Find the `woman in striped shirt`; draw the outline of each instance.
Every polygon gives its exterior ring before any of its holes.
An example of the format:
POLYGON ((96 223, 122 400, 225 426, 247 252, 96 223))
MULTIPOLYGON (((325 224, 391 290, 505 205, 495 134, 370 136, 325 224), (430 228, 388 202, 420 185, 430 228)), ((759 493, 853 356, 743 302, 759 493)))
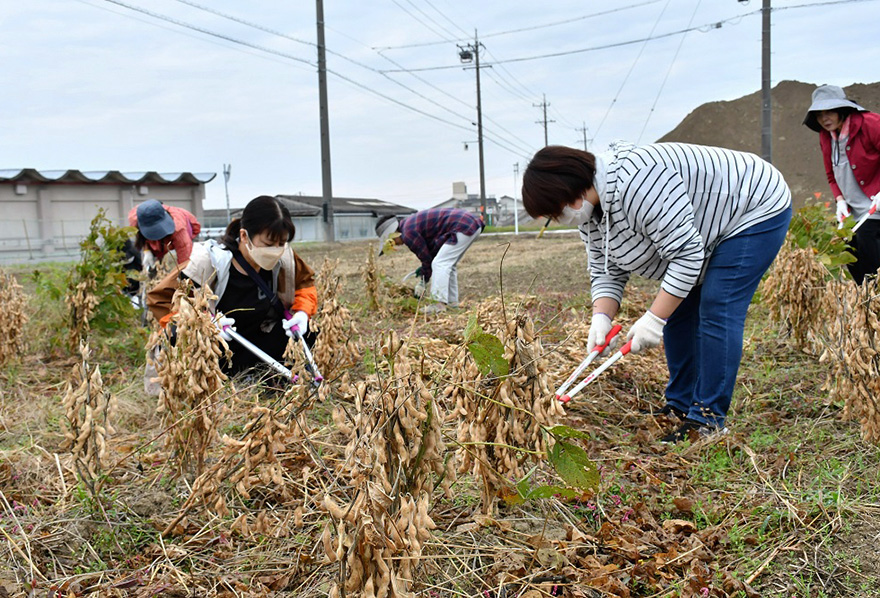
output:
POLYGON ((675 143, 662 143, 640 146, 620 142, 601 155, 561 146, 546 146, 534 156, 523 176, 523 205, 533 218, 549 217, 578 227, 589 257, 593 310, 587 351, 601 343, 610 330, 631 272, 662 282, 650 308, 627 332, 634 354, 656 346, 663 338, 670 375, 663 414, 681 418, 680 427, 660 439, 669 443, 696 435, 726 432, 725 423, 742 354, 744 326, 748 306, 760 280, 782 246, 791 216, 791 193, 779 171, 753 154, 712 147, 675 143))

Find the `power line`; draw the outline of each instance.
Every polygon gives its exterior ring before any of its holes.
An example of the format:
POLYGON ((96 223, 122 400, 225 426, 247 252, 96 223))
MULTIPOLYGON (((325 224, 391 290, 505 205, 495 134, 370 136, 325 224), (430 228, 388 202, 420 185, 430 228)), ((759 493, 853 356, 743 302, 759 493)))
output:
MULTIPOLYGON (((484 36, 484 40, 487 37, 494 37, 538 29, 570 24, 575 22, 626 10, 637 7, 659 2, 661 0, 649 0, 644 2, 599 12, 564 20, 511 30, 490 33, 484 36)), ((374 48, 380 50, 391 50, 438 45, 443 42, 425 42, 399 45, 395 46, 387 46, 374 48)), ((454 40, 456 42, 462 42, 467 41, 468 37, 454 40)), ((469 35, 466 31, 464 35, 469 35)))
MULTIPOLYGON (((118 0, 104 0, 104 1, 151 17, 166 22, 235 44, 241 45, 268 54, 305 64, 316 69, 317 65, 305 59, 217 32, 159 13, 118 0)), ((327 69, 327 72, 357 88, 436 121, 443 123, 461 130, 471 131, 471 127, 456 123, 430 113, 376 90, 351 78, 331 69, 327 69)), ((383 75, 387 79, 415 94, 440 108, 449 112, 465 121, 470 122, 468 117, 456 113, 379 71, 366 65, 351 61, 358 65, 383 75)), ((268 30, 261 26, 202 7, 193 2, 177 0, 195 7, 264 31, 276 35, 290 39, 289 36, 268 30)), ((495 144, 518 155, 518 150, 512 150, 497 143, 495 144)), ((205 41, 211 41, 204 38, 199 38, 205 41)), ((293 41, 303 42, 294 38, 293 41)))
MULTIPOLYGON (((593 134, 597 137, 605 121, 609 115, 625 85, 647 46, 647 39, 643 44, 638 53, 629 70, 621 83, 606 112, 593 134)), ((662 10, 658 16, 648 36, 652 36, 654 31, 659 24, 671 0, 667 0, 662 10)))
POLYGON ((435 30, 429 25, 423 21, 417 16, 410 11, 397 0, 391 0, 391 2, 397 6, 403 11, 427 29, 442 39, 443 39, 445 43, 454 43, 457 41, 454 33, 450 39, 435 30))
MULTIPOLYGON (((659 88, 657 93, 646 118, 643 126, 637 138, 636 144, 640 143, 642 137, 654 112, 655 109, 666 83, 683 45, 686 38, 686 34, 681 37, 677 48, 659 88)), ((702 0, 697 0, 694 10, 688 23, 688 27, 692 24, 702 0)))
MULTIPOLYGON (((741 20, 745 16, 758 14, 762 11, 759 9, 752 12, 707 24, 674 31, 620 42, 565 51, 500 60, 489 64, 490 66, 551 58, 590 52, 626 46, 670 37, 687 33, 707 27, 711 30, 719 28, 722 24, 741 20)), ((443 65, 445 66, 426 67, 409 70, 419 72, 437 70, 445 70, 456 68, 456 65, 443 65)), ((877 1, 879 0, 837 0, 841 2, 877 1)), ((387 70, 382 72, 398 72, 393 70, 387 70)))

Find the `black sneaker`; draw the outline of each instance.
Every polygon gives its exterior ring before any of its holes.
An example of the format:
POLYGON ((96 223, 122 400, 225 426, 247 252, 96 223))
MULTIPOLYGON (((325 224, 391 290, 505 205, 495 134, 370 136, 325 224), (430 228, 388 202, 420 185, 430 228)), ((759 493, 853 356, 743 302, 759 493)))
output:
POLYGON ((640 414, 647 415, 673 417, 683 421, 687 416, 688 413, 675 407, 670 404, 667 404, 659 410, 650 409, 643 409, 639 411, 640 414))
POLYGON ((661 438, 660 442, 666 444, 671 444, 687 440, 695 441, 701 438, 707 438, 716 435, 723 436, 729 433, 728 428, 724 427, 720 428, 710 425, 705 424, 685 417, 680 427, 661 438))

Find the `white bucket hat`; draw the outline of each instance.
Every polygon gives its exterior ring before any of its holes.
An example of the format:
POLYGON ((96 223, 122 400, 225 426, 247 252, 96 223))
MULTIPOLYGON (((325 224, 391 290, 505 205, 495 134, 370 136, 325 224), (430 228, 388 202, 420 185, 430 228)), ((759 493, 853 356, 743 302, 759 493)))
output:
POLYGON ((866 109, 855 103, 847 99, 842 88, 832 85, 824 85, 815 89, 812 94, 812 103, 806 114, 803 124, 816 132, 820 132, 822 128, 817 121, 817 111, 830 110, 841 108, 851 108, 865 113, 866 109))
POLYGON ((390 236, 398 230, 399 224, 398 218, 394 216, 387 216, 381 219, 380 219, 376 226, 375 231, 380 240, 379 246, 380 250, 380 257, 383 253, 385 243, 390 236))

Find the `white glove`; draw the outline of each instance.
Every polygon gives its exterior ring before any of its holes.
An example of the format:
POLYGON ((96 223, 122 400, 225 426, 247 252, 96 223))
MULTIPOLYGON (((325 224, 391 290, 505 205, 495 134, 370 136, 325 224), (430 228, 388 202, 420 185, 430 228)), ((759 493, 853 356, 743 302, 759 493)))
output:
POLYGON ((842 223, 851 215, 851 211, 845 200, 841 198, 836 200, 836 217, 839 223, 842 223))
POLYGON ((144 270, 150 270, 156 266, 156 259, 153 253, 149 249, 144 249, 142 256, 142 265, 144 270))
POLYGON ((226 317, 222 312, 217 312, 214 319, 214 323, 220 332, 221 337, 228 342, 232 340, 232 336, 226 330, 227 327, 234 331, 235 331, 235 318, 226 317))
POLYGON ((283 320, 282 324, 287 335, 291 338, 296 338, 305 334, 308 332, 308 315, 303 311, 296 311, 291 318, 283 320))
POLYGON ((627 335, 627 340, 632 340, 631 348, 631 352, 635 354, 647 349, 655 347, 661 342, 663 334, 663 329, 667 320, 661 319, 649 310, 632 326, 627 335))
MULTIPOLYGON (((603 313, 595 313, 592 318, 588 336, 587 351, 590 354, 596 347, 605 343, 605 339, 612 328, 612 321, 610 317, 603 313)), ((610 346, 603 351, 603 354, 607 352, 610 346)))
POLYGON ((875 212, 880 210, 880 193, 878 193, 878 194, 871 197, 872 202, 872 206, 874 207, 875 212))
POLYGON ((414 296, 417 298, 422 298, 426 291, 427 287, 426 281, 420 276, 417 281, 414 288, 414 296))

